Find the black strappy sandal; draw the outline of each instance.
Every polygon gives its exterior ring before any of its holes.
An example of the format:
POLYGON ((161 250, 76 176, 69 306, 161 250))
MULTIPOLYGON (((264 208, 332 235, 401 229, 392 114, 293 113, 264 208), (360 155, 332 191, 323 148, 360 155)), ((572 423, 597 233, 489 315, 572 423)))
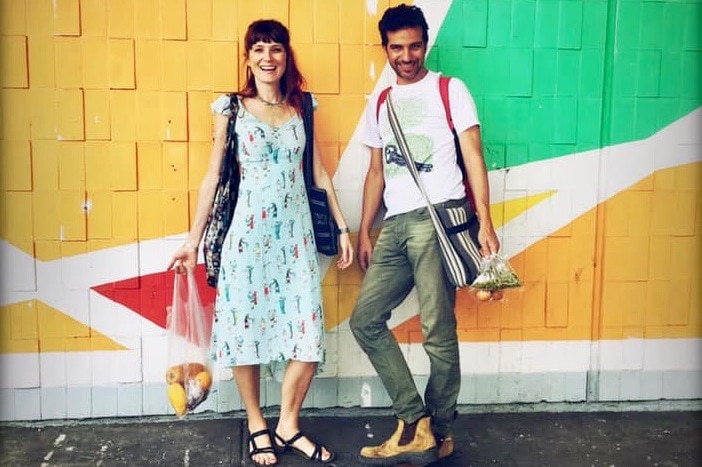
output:
POLYGON ((278 433, 274 433, 275 438, 282 443, 283 452, 292 452, 306 459, 324 464, 332 462, 335 458, 335 453, 328 449, 327 447, 315 442, 310 439, 310 441, 314 446, 314 450, 310 456, 307 453, 293 445, 298 440, 306 436, 300 431, 289 439, 287 440, 283 439, 278 433), (322 455, 323 453, 323 448, 329 452, 330 456, 328 459, 323 459, 322 455))
POLYGON ((254 464, 258 466, 265 466, 274 465, 278 463, 277 452, 274 446, 273 439, 270 432, 267 428, 253 433, 249 432, 248 438, 249 448, 249 457, 254 464), (252 457, 259 454, 272 454, 277 456, 275 462, 269 464, 258 462, 252 457), (259 437, 264 435, 268 435, 271 445, 269 446, 259 448, 256 443, 255 438, 259 437))

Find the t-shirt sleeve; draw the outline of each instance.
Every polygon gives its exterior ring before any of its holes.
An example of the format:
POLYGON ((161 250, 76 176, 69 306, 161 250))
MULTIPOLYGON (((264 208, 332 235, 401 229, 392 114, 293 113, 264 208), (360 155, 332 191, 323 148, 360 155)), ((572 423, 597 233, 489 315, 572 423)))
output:
POLYGON ((449 83, 449 98, 451 113, 456 131, 460 133, 472 127, 480 124, 476 106, 474 99, 472 95, 462 80, 456 78, 452 78, 449 83))
POLYGON ((362 143, 373 148, 382 148, 383 145, 380 133, 379 119, 376 115, 376 108, 379 96, 379 93, 374 93, 369 99, 367 103, 363 117, 363 122, 361 136, 362 143))
POLYGON ((225 94, 220 96, 210 105, 213 115, 220 115, 229 116, 231 115, 230 102, 230 96, 225 94))

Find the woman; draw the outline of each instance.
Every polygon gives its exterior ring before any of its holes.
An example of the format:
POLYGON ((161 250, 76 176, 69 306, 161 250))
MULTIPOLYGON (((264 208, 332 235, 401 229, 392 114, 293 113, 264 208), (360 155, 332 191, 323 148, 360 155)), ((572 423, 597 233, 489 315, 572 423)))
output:
MULTIPOLYGON (((307 438, 299 431, 299 413, 313 377, 324 358, 324 336, 320 272, 301 163, 306 137, 301 116, 304 79, 297 67, 286 27, 276 20, 259 20, 250 25, 245 36, 246 84, 238 94, 239 108, 236 116, 237 152, 241 178, 234 217, 223 246, 213 328, 213 358, 223 365, 232 366, 235 380, 247 414, 249 455, 256 465, 274 465, 279 452, 294 452, 324 464, 335 458, 331 451, 307 438), (259 406, 261 365, 282 379, 280 416, 273 436, 259 406)), ((186 242, 172 255, 170 266, 181 272, 196 266, 197 252, 212 202, 224 153, 230 102, 229 96, 222 96, 211 105, 215 115, 214 143, 209 167, 200 187, 194 222, 186 242)), ((329 196, 331 212, 339 227, 340 254, 336 264, 339 269, 346 269, 354 259, 346 222, 341 212, 332 183, 321 162, 318 147, 315 141, 313 172, 315 185, 326 190, 329 196)))

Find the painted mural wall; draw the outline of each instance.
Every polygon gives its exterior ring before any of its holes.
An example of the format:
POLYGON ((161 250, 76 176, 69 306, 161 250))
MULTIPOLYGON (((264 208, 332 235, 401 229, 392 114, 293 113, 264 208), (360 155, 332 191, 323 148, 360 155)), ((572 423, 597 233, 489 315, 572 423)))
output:
MULTIPOLYGON (((376 24, 385 8, 400 1, 323 0, 0 0, 0 420, 26 420, 172 414, 166 398, 166 308, 172 297, 173 275, 163 270, 173 250, 185 237, 209 156, 212 125, 209 105, 219 94, 236 90, 242 79, 241 41, 248 22, 263 17, 277 18, 289 26, 300 66, 319 102, 315 129, 350 225, 358 227, 367 154, 356 135, 367 95, 389 83, 390 77, 379 42, 376 24)), ((424 9, 430 24, 429 67, 464 80, 474 94, 480 114, 491 185, 491 210, 506 254, 525 284, 500 302, 479 303, 460 290, 457 303, 463 379, 460 404, 554 401, 601 401, 702 398, 702 106, 702 2, 623 0, 429 0, 413 2, 424 9)), ((322 256, 328 360, 307 401, 309 407, 388 406, 390 399, 348 330, 348 320, 363 277, 357 267, 340 273, 322 256)), ((391 324, 421 386, 429 373, 413 294, 394 312, 391 324)), ((243 408, 230 375, 223 368, 203 409, 224 412, 243 408)), ((277 405, 278 383, 267 379, 262 391, 265 405, 277 405)), ((214 299, 200 268, 201 291, 206 303, 214 299)))

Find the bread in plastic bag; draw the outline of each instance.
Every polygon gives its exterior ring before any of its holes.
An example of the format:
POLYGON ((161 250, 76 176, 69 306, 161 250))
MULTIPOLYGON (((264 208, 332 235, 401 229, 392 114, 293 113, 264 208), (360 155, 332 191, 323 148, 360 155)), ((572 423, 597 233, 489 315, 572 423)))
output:
POLYGON ((175 274, 172 306, 167 307, 168 367, 165 374, 168 399, 177 416, 181 418, 205 401, 212 384, 212 375, 208 363, 208 352, 211 334, 211 310, 207 310, 202 304, 199 296, 197 283, 193 271, 189 271, 185 274, 175 274))

